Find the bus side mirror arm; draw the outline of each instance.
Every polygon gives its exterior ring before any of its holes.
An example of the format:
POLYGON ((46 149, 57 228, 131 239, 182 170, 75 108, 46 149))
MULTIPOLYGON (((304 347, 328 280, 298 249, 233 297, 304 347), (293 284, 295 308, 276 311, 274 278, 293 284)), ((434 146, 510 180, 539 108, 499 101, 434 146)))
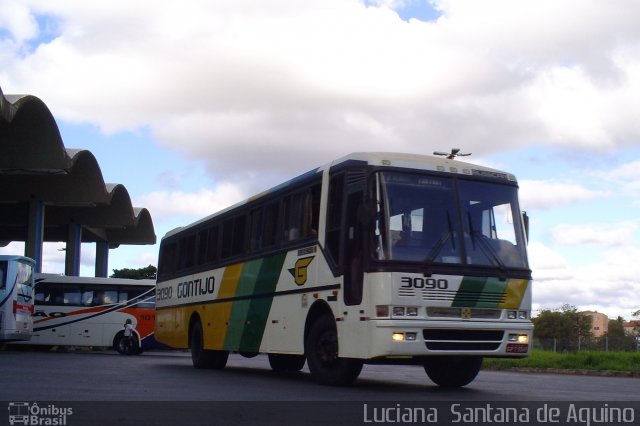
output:
POLYGON ((527 243, 528 245, 529 239, 529 217, 525 210, 522 212, 522 216, 527 243))

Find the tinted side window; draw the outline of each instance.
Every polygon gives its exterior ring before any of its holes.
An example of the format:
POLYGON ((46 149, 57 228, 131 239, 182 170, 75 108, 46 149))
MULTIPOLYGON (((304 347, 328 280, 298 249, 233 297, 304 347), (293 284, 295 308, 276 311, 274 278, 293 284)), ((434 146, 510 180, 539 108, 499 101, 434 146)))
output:
POLYGON ((279 202, 275 202, 268 205, 264 208, 264 221, 262 243, 262 247, 270 247, 274 245, 278 242, 278 237, 279 209, 279 202))

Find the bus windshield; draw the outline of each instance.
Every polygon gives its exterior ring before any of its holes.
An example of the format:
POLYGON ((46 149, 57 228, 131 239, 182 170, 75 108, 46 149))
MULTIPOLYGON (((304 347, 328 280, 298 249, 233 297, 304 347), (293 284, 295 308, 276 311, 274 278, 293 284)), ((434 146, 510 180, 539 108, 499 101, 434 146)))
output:
POLYGON ((375 175, 377 208, 375 231, 375 256, 378 260, 422 263, 427 267, 434 264, 460 264, 485 267, 527 269, 526 245, 517 198, 517 186, 483 181, 477 181, 423 174, 395 172, 380 172, 375 175))

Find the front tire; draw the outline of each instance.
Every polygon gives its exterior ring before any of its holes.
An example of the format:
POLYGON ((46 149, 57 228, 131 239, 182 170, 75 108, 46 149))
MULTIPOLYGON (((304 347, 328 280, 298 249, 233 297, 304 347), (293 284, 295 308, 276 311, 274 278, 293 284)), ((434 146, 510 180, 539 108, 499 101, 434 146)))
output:
POLYGON ((480 371, 482 364, 483 358, 478 356, 436 356, 428 358, 425 362, 424 368, 428 376, 433 382, 442 387, 462 387, 472 382, 480 371))
POLYGON ((281 354, 268 354, 269 363, 273 371, 278 372, 297 372, 301 370, 304 366, 305 362, 305 355, 281 354))
POLYGON ((321 384, 341 386, 352 384, 358 377, 362 369, 363 363, 361 360, 338 357, 338 340, 336 324, 332 316, 328 315, 323 315, 314 322, 311 327, 305 343, 305 350, 309 369, 314 380, 321 384))
POLYGON ((204 341, 201 323, 197 321, 192 328, 190 345, 192 361, 194 367, 200 369, 208 368, 213 369, 223 369, 226 365, 229 353, 226 351, 217 351, 204 349, 204 341))

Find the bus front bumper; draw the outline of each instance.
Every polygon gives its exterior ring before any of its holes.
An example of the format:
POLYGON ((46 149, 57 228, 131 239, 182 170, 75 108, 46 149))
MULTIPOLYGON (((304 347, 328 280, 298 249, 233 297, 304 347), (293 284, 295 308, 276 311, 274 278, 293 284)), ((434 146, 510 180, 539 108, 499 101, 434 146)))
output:
POLYGON ((471 355, 493 357, 523 357, 529 354, 532 346, 533 326, 532 322, 483 322, 465 321, 464 323, 445 321, 377 320, 369 321, 371 341, 369 358, 390 357, 415 357, 435 355, 471 355))

